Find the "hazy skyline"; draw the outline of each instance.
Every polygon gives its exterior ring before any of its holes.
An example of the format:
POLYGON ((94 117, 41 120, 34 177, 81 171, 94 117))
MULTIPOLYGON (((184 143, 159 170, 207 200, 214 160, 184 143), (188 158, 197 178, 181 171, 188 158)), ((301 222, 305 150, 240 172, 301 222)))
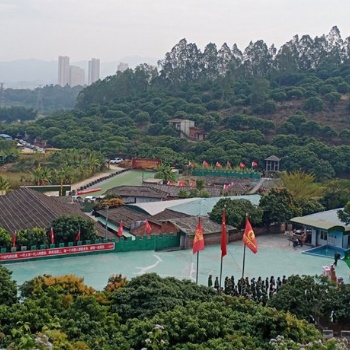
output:
POLYGON ((215 42, 219 48, 225 41, 230 47, 236 42, 242 51, 250 42, 262 39, 269 45, 274 44, 279 47, 295 35, 309 34, 313 37, 328 33, 334 25, 338 26, 343 38, 350 36, 350 23, 346 15, 350 12, 350 0, 339 0, 335 2, 322 0, 197 0, 153 0, 149 1, 141 0, 0 0, 0 19, 2 23, 0 61, 23 59, 57 60, 59 55, 69 56, 72 61, 88 60, 94 56, 105 62, 116 61, 126 56, 142 56, 162 59, 165 53, 183 38, 195 43, 202 49, 210 42, 215 42))

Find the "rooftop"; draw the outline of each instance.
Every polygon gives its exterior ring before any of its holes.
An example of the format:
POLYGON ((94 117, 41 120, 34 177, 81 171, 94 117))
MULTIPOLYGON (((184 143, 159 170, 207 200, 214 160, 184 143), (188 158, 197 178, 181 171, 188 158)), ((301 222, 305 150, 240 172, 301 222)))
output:
POLYGON ((261 195, 248 195, 232 196, 222 197, 200 198, 191 198, 174 200, 157 202, 142 203, 138 203, 130 205, 129 206, 153 216, 161 212, 166 209, 170 209, 174 211, 186 214, 190 216, 206 216, 210 213, 217 202, 221 199, 225 198, 229 198, 233 200, 243 199, 247 199, 254 205, 258 205, 260 201, 261 195))
POLYGON ((328 230, 334 227, 342 227, 346 231, 350 231, 350 227, 345 225, 338 217, 337 212, 343 208, 336 209, 320 212, 308 215, 301 217, 295 217, 290 220, 291 222, 296 223, 307 226, 328 230))

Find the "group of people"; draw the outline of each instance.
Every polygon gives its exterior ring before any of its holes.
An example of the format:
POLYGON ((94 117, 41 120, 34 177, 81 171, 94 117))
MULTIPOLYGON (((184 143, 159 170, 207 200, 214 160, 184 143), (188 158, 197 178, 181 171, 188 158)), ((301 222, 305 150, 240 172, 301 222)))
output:
POLYGON ((219 294, 223 293, 228 295, 237 296, 243 296, 250 299, 260 302, 264 305, 266 305, 267 300, 277 293, 280 287, 287 282, 286 276, 281 277, 277 277, 277 280, 273 275, 269 278, 263 279, 259 276, 258 279, 253 278, 249 280, 249 278, 240 278, 236 283, 234 276, 229 277, 225 277, 223 286, 220 286, 219 278, 216 276, 214 283, 211 275, 209 275, 208 280, 208 287, 215 288, 219 294))

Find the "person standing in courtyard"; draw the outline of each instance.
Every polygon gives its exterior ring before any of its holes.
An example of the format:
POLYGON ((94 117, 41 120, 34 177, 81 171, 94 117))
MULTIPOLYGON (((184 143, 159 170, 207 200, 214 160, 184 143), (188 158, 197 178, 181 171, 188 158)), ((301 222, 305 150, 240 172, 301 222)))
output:
POLYGON ((211 288, 213 284, 212 279, 212 275, 209 275, 208 280, 208 287, 210 287, 211 288))
POLYGON ((219 293, 219 290, 220 286, 219 281, 217 276, 215 279, 214 286, 214 287, 219 293))
POLYGON ((340 253, 337 251, 334 253, 334 266, 337 266, 337 263, 338 261, 341 257, 340 253))

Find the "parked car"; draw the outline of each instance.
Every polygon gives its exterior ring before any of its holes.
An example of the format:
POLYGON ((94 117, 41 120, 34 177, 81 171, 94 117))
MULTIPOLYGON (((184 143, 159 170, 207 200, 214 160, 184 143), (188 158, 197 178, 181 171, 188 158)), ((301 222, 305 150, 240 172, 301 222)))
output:
POLYGON ((118 164, 122 162, 123 162, 123 158, 115 158, 111 160, 110 159, 110 164, 118 164))

